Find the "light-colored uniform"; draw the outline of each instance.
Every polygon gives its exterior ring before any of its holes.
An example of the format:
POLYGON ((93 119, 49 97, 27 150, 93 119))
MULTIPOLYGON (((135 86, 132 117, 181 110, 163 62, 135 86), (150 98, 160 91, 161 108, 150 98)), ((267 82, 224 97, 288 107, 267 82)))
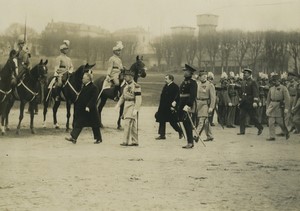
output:
POLYGON ((27 51, 23 49, 25 48, 23 47, 24 48, 20 50, 17 55, 18 66, 18 70, 16 70, 16 72, 17 76, 21 77, 24 73, 25 71, 30 69, 30 64, 29 55, 27 51))
POLYGON ((291 114, 292 106, 294 105, 296 97, 297 92, 297 88, 298 84, 297 81, 292 81, 294 82, 288 82, 287 87, 290 97, 290 105, 289 112, 286 117, 286 122, 289 127, 293 127, 292 119, 293 119, 292 115, 291 114))
POLYGON ((72 73, 74 69, 73 66, 71 59, 66 55, 66 54, 62 53, 56 58, 55 63, 55 69, 54 76, 57 77, 58 86, 62 86, 62 78, 63 74, 67 72, 72 73))
POLYGON ((138 119, 138 115, 133 115, 134 110, 138 112, 140 109, 142 101, 141 90, 141 86, 133 81, 131 83, 126 85, 123 91, 123 93, 118 102, 117 106, 121 106, 124 102, 124 106, 123 117, 125 126, 124 127, 124 143, 129 143, 131 139, 133 144, 138 144, 138 133, 137 129, 138 119))
POLYGON ((118 56, 114 54, 115 55, 111 56, 108 62, 108 65, 107 76, 109 76, 112 81, 113 79, 114 84, 117 86, 119 86, 119 74, 120 74, 122 69, 123 69, 122 61, 121 60, 118 56))
POLYGON ((209 113, 208 111, 210 107, 212 111, 215 107, 216 99, 216 93, 215 88, 213 84, 207 80, 206 82, 202 83, 201 81, 197 81, 197 112, 198 122, 197 131, 200 132, 203 126, 208 139, 213 139, 212 130, 211 132, 211 127, 208 120, 209 113))
POLYGON ((282 131, 288 132, 285 127, 284 124, 282 109, 289 109, 290 107, 290 97, 288 91, 286 87, 282 85, 278 85, 280 86, 272 86, 269 91, 268 93, 267 100, 266 105, 267 103, 267 108, 266 113, 269 118, 269 132, 270 138, 275 138, 275 122, 281 127, 282 131), (284 108, 280 107, 284 104, 284 108))

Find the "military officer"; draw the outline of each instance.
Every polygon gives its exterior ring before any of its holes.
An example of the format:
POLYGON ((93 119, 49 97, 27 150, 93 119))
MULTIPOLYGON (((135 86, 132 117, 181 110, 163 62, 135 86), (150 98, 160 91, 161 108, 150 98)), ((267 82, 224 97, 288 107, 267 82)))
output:
POLYGON ((30 55, 26 47, 25 38, 24 40, 23 35, 19 37, 18 42, 18 48, 17 57, 18 63, 17 78, 20 79, 21 79, 25 72, 26 71, 30 69, 30 55))
POLYGON ((200 134, 204 128, 204 130, 207 137, 204 141, 213 141, 214 138, 212 132, 210 123, 208 119, 209 115, 211 115, 215 106, 216 98, 216 93, 214 85, 209 81, 207 79, 207 72, 204 70, 200 70, 198 79, 197 84, 197 113, 198 123, 197 130, 200 134))
MULTIPOLYGON (((294 133, 299 134, 300 132, 300 84, 299 82, 297 86, 297 90, 296 97, 294 103, 292 107, 292 111, 291 111, 293 118, 293 123, 295 127, 295 129, 294 133)), ((298 78, 299 80, 299 77, 298 78)))
POLYGON ((141 86, 135 82, 134 82, 133 78, 134 74, 133 72, 129 70, 125 70, 124 73, 124 80, 126 81, 126 85, 120 98, 116 106, 116 110, 119 110, 120 106, 124 103, 123 119, 124 119, 124 136, 123 143, 119 144, 122 146, 137 146, 139 145, 138 140, 138 113, 140 109, 142 101, 141 90, 141 86))
POLYGON ((193 130, 192 123, 189 118, 188 115, 195 112, 195 103, 197 95, 197 83, 192 77, 193 74, 196 70, 197 69, 187 64, 185 64, 184 73, 184 81, 181 83, 179 91, 180 94, 179 109, 178 108, 179 119, 183 124, 186 133, 187 145, 182 147, 186 149, 193 148, 194 144, 193 135, 193 130))
POLYGON ((238 104, 239 100, 238 94, 238 90, 236 90, 240 87, 236 84, 235 79, 235 77, 233 72, 230 72, 229 75, 229 81, 227 89, 229 99, 228 104, 227 120, 226 123, 227 128, 235 128, 234 124, 236 112, 236 108, 238 104))
MULTIPOLYGON (((290 106, 289 111, 291 111, 292 107, 294 104, 296 98, 297 90, 298 83, 296 79, 297 79, 295 73, 289 72, 288 74, 287 83, 287 87, 290 97, 290 106)), ((295 127, 293 123, 292 122, 292 118, 293 118, 290 112, 286 115, 287 124, 291 129, 291 131, 295 129, 295 127)))
POLYGON ((240 107, 240 132, 236 135, 244 135, 245 133, 245 129, 246 115, 248 114, 251 119, 252 119, 255 126, 258 130, 257 136, 261 134, 263 130, 263 126, 259 123, 256 110, 255 110, 258 106, 258 100, 259 102, 258 93, 258 86, 256 82, 252 79, 252 70, 250 69, 244 69, 243 72, 243 76, 244 80, 242 82, 240 92, 239 109, 240 107))
POLYGON ((275 123, 277 123, 281 128, 284 132, 287 140, 289 137, 289 131, 288 131, 286 126, 285 125, 285 121, 284 116, 288 113, 290 106, 290 98, 289 93, 286 87, 280 84, 280 75, 276 74, 272 76, 272 78, 274 85, 275 86, 271 87, 268 93, 267 100, 266 105, 267 103, 267 108, 266 113, 269 119, 269 138, 266 139, 269 141, 274 141, 275 139, 275 123))
POLYGON ((120 57, 122 49, 123 49, 123 45, 121 41, 118 41, 116 45, 116 46, 113 47, 113 56, 110 57, 108 62, 108 66, 106 80, 108 81, 112 81, 114 84, 114 100, 117 101, 118 99, 118 93, 120 89, 120 85, 119 76, 123 67, 122 62, 120 57))
MULTIPOLYGON (((56 58, 55 62, 55 66, 54 77, 56 78, 57 82, 58 93, 60 94, 62 85, 62 77, 66 72, 72 73, 74 69, 73 66, 72 61, 67 55, 67 54, 69 51, 69 46, 70 42, 67 40, 66 39, 62 45, 60 45, 60 55, 56 58)), ((56 100, 60 100, 58 96, 56 100)))
POLYGON ((266 101, 269 89, 268 79, 268 75, 261 72, 260 71, 258 79, 259 91, 259 105, 257 109, 258 115, 258 119, 261 124, 265 124, 267 123, 266 110, 266 101))

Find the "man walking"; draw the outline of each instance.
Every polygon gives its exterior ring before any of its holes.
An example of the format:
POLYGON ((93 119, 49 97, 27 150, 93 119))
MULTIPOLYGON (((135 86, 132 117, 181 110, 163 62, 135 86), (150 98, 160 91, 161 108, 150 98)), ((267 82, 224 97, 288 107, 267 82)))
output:
POLYGON ((76 144, 78 136, 79 136, 84 126, 85 127, 92 127, 93 134, 96 141, 93 143, 98 144, 102 142, 102 138, 100 130, 100 125, 99 116, 96 105, 96 102, 98 94, 98 88, 93 84, 92 79, 92 73, 85 73, 82 80, 83 84, 82 89, 74 106, 74 127, 71 132, 71 136, 65 139, 72 142, 74 144, 76 144))
POLYGON ((249 115, 258 131, 257 135, 261 135, 261 134, 263 130, 263 126, 259 123, 257 115, 256 109, 258 106, 258 100, 259 102, 258 93, 258 85, 252 78, 252 70, 250 69, 244 69, 243 71, 243 75, 244 79, 242 82, 242 84, 240 92, 240 100, 239 104, 240 112, 240 132, 236 135, 245 135, 246 121, 247 114, 249 115))
POLYGON ((155 139, 158 140, 166 139, 166 122, 169 122, 172 127, 179 135, 179 139, 183 138, 183 133, 181 129, 178 124, 178 116, 177 112, 179 103, 180 96, 179 98, 179 89, 178 85, 174 83, 174 76, 170 74, 166 74, 168 75, 165 75, 165 86, 164 86, 160 97, 160 101, 159 105, 158 110, 155 115, 156 121, 159 122, 159 127, 158 132, 159 136, 155 139))

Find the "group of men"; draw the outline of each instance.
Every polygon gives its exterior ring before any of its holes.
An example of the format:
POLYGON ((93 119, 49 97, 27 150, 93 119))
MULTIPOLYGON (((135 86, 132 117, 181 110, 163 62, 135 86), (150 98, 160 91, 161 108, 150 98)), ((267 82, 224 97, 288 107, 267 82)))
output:
POLYGON ((166 139, 165 125, 167 121, 178 133, 180 138, 185 137, 187 141, 187 145, 182 147, 187 149, 194 147, 194 141, 198 141, 203 130, 207 137, 204 141, 213 141, 214 139, 211 129, 212 123, 209 118, 216 112, 221 127, 234 128, 237 123, 240 129, 238 135, 245 135, 246 127, 253 123, 258 130, 257 135, 261 135, 263 130, 263 124, 269 125, 269 137, 265 140, 270 141, 275 141, 275 124, 279 125, 282 132, 276 135, 285 136, 288 140, 291 130, 298 134, 300 131, 300 92, 299 77, 290 72, 287 80, 283 80, 279 74, 272 73, 270 80, 267 79, 265 74, 260 73, 258 82, 252 78, 253 71, 247 68, 243 70, 242 74, 237 77, 232 73, 228 74, 222 74, 220 83, 216 85, 213 82, 214 77, 212 73, 201 70, 196 70, 196 68, 186 64, 184 70, 184 80, 179 87, 174 82, 174 77, 168 73, 165 77, 166 84, 162 91, 158 110, 155 115, 157 123, 159 121, 159 127, 157 140, 166 139), (193 73, 198 76, 193 78, 193 73))

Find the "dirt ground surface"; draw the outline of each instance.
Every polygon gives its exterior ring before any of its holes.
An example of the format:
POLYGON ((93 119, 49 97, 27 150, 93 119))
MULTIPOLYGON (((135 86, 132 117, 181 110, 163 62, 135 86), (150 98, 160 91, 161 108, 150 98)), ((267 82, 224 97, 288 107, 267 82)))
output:
POLYGON ((18 112, 15 108, 11 113, 11 130, 4 136, 0 136, 0 210, 105 210, 252 210, 300 210, 300 135, 293 135, 287 142, 283 137, 279 137, 273 142, 267 142, 268 128, 265 128, 261 136, 257 136, 257 131, 254 127, 248 128, 245 136, 237 136, 238 129, 223 129, 218 125, 212 128, 216 140, 207 143, 205 148, 200 142, 192 149, 187 150, 181 148, 187 142, 178 139, 178 134, 167 125, 167 139, 158 141, 154 139, 157 135, 158 124, 154 120, 155 107, 142 107, 139 119, 139 147, 123 147, 119 145, 122 141, 124 132, 116 129, 117 112, 112 107, 104 108, 103 113, 103 122, 106 127, 101 130, 104 142, 98 145, 93 144, 93 138, 91 129, 85 129, 81 134, 76 145, 64 140, 67 135, 63 126, 66 120, 65 115, 65 109, 61 107, 59 111, 59 121, 62 129, 54 129, 52 125, 52 111, 48 115, 48 128, 42 128, 42 118, 41 111, 35 118, 36 134, 32 135, 28 127, 29 123, 29 115, 25 114, 20 135, 15 134, 18 116, 18 112))

